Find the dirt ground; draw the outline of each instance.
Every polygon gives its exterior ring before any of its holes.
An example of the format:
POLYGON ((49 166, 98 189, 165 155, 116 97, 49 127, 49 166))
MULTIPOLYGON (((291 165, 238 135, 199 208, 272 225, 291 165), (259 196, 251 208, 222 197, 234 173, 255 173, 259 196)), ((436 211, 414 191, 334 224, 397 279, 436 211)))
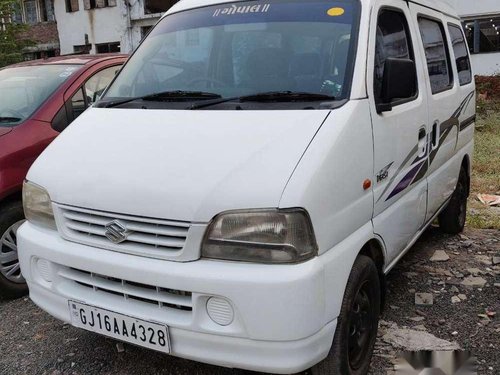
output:
MULTIPOLYGON (((392 374, 397 351, 418 347, 422 333, 430 350, 438 345, 451 348, 456 346, 471 351, 478 359, 478 374, 500 374, 500 319, 500 264, 492 264, 500 261, 500 231, 471 229, 459 236, 448 236, 431 227, 388 276, 388 291, 386 307, 382 317, 375 353, 372 362, 371 375, 392 374), (433 300, 432 306, 415 306, 415 293, 430 292, 433 300), (444 250, 446 255, 438 252, 442 259, 448 256, 448 260, 430 261, 436 250, 444 250), (472 282, 479 286, 464 286, 464 282, 472 282)), ((64 325, 36 307, 27 297, 16 301, 0 301, 0 374, 184 374, 249 374, 249 372, 215 367, 164 355, 140 348, 125 344, 123 349, 113 340, 64 325)))

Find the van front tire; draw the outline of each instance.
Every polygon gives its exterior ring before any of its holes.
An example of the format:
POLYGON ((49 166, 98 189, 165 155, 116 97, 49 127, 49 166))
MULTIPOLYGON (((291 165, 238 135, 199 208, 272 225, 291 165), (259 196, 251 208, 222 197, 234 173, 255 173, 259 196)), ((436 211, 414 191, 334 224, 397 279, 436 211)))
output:
POLYGON ((380 280, 377 269, 373 261, 368 256, 360 255, 356 260, 351 271, 343 298, 342 305, 332 346, 327 357, 311 369, 312 375, 364 375, 368 373, 377 333, 381 302, 380 280))
POLYGON ((463 231, 466 221, 467 207, 468 185, 467 173, 463 166, 461 167, 458 180, 457 185, 447 206, 439 215, 438 219, 440 228, 444 232, 450 234, 457 234, 463 231))

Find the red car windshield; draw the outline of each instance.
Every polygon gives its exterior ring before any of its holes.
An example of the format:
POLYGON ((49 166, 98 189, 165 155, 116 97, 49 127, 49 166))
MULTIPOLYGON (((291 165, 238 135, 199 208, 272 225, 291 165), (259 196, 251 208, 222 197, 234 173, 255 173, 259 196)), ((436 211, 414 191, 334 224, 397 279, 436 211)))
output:
POLYGON ((6 68, 0 71, 0 113, 0 127, 12 127, 21 123, 33 114, 48 97, 64 82, 81 67, 78 65, 40 65, 38 66, 33 66, 6 68))

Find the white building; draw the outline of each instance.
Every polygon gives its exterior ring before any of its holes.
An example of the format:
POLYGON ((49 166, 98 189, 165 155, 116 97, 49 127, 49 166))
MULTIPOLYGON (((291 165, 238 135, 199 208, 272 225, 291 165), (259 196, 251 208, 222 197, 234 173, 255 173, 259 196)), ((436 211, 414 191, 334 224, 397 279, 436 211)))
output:
POLYGON ((474 69, 474 73, 480 75, 491 75, 500 74, 500 0, 447 0, 457 11, 463 20, 466 33, 469 45, 472 55, 472 64, 474 69))
POLYGON ((84 53, 130 52, 137 47, 145 33, 158 21, 162 14, 172 6, 178 0, 54 0, 55 14, 59 36, 61 54, 84 53))

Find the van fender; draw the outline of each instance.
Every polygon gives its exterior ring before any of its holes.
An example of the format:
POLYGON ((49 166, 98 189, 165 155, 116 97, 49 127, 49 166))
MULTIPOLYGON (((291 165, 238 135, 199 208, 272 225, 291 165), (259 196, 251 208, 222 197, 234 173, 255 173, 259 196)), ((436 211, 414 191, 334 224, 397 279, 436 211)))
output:
POLYGON ((374 234, 372 223, 370 221, 355 231, 346 238, 324 253, 319 258, 323 262, 325 283, 325 324, 336 319, 340 313, 345 290, 350 273, 356 259, 361 254, 372 257, 378 252, 379 260, 374 259, 375 263, 380 262, 380 272, 382 272, 385 262, 385 246, 379 237, 374 234), (373 246, 378 246, 378 249, 374 250, 373 246))

